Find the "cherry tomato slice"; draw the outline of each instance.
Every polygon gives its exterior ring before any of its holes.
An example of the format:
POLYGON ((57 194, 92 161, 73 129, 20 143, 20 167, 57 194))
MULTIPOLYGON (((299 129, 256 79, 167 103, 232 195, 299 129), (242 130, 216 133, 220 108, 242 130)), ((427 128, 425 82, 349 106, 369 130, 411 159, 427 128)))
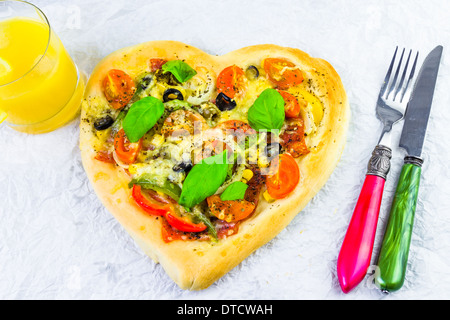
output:
POLYGON ((281 95, 283 98, 285 102, 285 107, 284 105, 285 110, 285 114, 287 118, 293 118, 298 117, 301 107, 299 102, 296 97, 289 93, 289 92, 282 90, 277 90, 281 95))
POLYGON ((303 75, 300 69, 293 63, 285 59, 279 58, 268 58, 263 61, 263 67, 270 81, 274 83, 277 87, 279 89, 285 90, 292 86, 298 85, 303 82, 303 75))
POLYGON ((268 192, 271 197, 275 199, 280 199, 284 198, 292 192, 295 188, 299 182, 300 178, 300 174, 298 166, 296 162, 293 157, 288 154, 281 154, 278 158, 278 169, 276 173, 272 175, 266 176, 266 184, 268 192))
POLYGON ((151 72, 155 72, 160 69, 161 69, 163 65, 167 62, 167 60, 158 58, 153 58, 149 60, 150 70, 151 72))
POLYGON ((280 136, 280 143, 286 150, 289 153, 295 158, 297 158, 310 152, 306 144, 304 133, 304 121, 300 118, 289 119, 286 129, 280 136))
POLYGON ((116 69, 113 69, 108 72, 103 81, 103 90, 106 98, 113 108, 119 109, 125 106, 131 99, 135 93, 136 89, 134 82, 130 76, 124 72, 116 69))
POLYGON ((207 226, 203 223, 202 222, 197 224, 193 223, 189 218, 190 217, 183 217, 178 215, 175 210, 169 210, 171 211, 166 212, 165 217, 168 223, 174 228, 180 231, 187 232, 200 232, 206 230, 207 226))
POLYGON ((141 187, 140 185, 134 185, 132 189, 132 196, 135 201, 143 210, 151 215, 162 216, 164 216, 170 209, 170 205, 158 202, 152 199, 150 199, 146 197, 142 194, 141 187))
POLYGON ((293 156, 291 157, 297 158, 303 155, 305 155, 309 153, 311 151, 309 151, 305 141, 305 139, 304 139, 300 141, 295 141, 287 145, 286 149, 288 153, 289 153, 293 156))
POLYGON ((242 220, 246 218, 253 212, 255 208, 254 204, 248 201, 244 200, 234 200, 222 201, 219 195, 214 195, 207 198, 207 202, 212 214, 221 220, 224 220, 228 222, 234 222, 242 220))
POLYGON ((138 154, 142 147, 142 139, 135 143, 131 143, 126 136, 124 131, 122 127, 117 133, 114 140, 114 146, 116 154, 121 161, 126 164, 131 164, 135 162, 137 158, 138 154))
POLYGON ((247 135, 256 134, 256 131, 247 123, 243 121, 237 120, 227 120, 217 125, 216 128, 223 130, 225 134, 227 130, 241 131, 245 134, 247 135))
POLYGON ((111 152, 105 151, 98 151, 95 157, 96 160, 101 161, 107 163, 115 163, 115 161, 111 152))
POLYGON ((246 87, 246 79, 244 71, 239 67, 233 65, 224 69, 218 76, 216 84, 218 92, 224 94, 232 99, 236 96, 244 92, 246 87))

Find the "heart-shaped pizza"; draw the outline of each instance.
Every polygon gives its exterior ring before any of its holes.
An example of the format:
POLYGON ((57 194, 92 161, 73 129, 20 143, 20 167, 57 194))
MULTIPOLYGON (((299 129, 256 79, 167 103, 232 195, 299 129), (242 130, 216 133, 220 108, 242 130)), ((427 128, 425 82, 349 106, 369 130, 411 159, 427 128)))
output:
POLYGON ((82 107, 80 130, 80 146, 84 168, 99 198, 148 256, 161 265, 169 275, 181 288, 195 290, 206 288, 242 261, 255 250, 276 236, 305 206, 325 183, 338 163, 344 147, 350 112, 347 98, 341 80, 331 65, 322 59, 312 58, 301 50, 271 45, 250 46, 221 56, 213 56, 191 46, 176 41, 153 41, 116 51, 100 62, 90 77, 82 107))

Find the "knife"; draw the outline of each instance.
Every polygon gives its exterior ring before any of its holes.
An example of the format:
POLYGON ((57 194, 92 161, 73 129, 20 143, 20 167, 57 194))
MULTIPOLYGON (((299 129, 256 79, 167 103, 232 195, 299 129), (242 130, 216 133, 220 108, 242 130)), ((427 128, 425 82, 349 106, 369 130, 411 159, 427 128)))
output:
POLYGON ((383 292, 391 292, 399 290, 403 285, 405 277, 414 219, 423 160, 421 156, 438 73, 443 47, 438 45, 426 58, 421 69, 405 114, 404 124, 400 140, 399 146, 407 151, 396 190, 378 259, 378 269, 375 276, 375 283, 383 292))

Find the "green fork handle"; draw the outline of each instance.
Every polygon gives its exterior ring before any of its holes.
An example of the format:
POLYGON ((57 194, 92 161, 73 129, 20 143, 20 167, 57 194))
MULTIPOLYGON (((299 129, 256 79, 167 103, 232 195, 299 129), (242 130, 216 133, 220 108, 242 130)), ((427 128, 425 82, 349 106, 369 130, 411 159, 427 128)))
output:
POLYGON ((379 269, 376 273, 375 280, 380 289, 386 292, 393 292, 398 290, 403 286, 406 270, 413 226, 419 187, 421 172, 422 159, 408 156, 405 160, 398 183, 388 222, 384 236, 378 260, 378 265, 379 269))

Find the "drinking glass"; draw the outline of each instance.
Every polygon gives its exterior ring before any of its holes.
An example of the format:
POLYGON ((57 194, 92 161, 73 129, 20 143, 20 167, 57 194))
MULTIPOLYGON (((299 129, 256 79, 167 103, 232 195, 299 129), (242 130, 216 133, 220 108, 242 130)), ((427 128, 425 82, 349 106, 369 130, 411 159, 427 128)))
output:
POLYGON ((62 126, 71 120, 78 114, 84 93, 85 79, 67 52, 58 36, 54 33, 46 16, 38 7, 25 1, 13 0, 0 0, 0 122, 3 120, 14 129, 23 132, 37 134, 51 131, 62 126))

